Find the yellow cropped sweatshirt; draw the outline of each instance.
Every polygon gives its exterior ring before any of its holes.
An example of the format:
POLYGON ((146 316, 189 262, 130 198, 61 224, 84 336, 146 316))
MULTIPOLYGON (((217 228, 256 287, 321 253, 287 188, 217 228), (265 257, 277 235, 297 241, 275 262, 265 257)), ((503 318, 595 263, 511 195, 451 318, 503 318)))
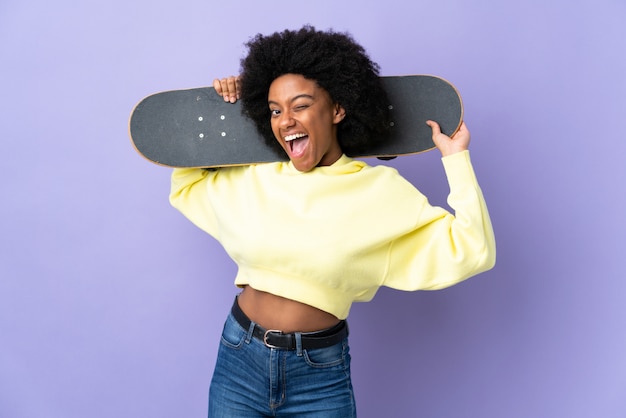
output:
POLYGON ((249 285, 256 289, 308 304, 343 319, 347 317, 353 301, 371 301, 380 285, 402 290, 431 290, 444 288, 491 268, 495 262, 495 241, 487 208, 473 170, 468 150, 442 159, 450 188, 448 203, 455 211, 454 215, 443 209, 429 204, 426 197, 392 168, 384 166, 372 166, 344 155, 333 165, 299 173, 289 161, 213 170, 193 169, 174 169, 170 202, 196 225, 219 241, 239 268, 234 283, 238 286, 249 285))

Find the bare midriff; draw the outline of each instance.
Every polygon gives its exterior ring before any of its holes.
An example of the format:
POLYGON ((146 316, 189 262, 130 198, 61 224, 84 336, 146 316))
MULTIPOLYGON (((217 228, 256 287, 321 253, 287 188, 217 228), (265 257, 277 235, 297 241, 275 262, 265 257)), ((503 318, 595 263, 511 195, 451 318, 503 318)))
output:
POLYGON ((257 290, 249 286, 245 286, 238 298, 239 305, 248 318, 266 329, 278 330, 285 333, 296 332, 313 332, 332 327, 338 323, 339 319, 331 314, 306 304, 257 290))

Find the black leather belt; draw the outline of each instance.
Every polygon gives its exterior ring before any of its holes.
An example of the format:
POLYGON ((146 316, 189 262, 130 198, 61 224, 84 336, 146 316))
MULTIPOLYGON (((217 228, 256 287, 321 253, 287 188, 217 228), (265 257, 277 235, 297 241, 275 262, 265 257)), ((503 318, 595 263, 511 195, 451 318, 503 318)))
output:
MULTIPOLYGON (((343 341, 348 335, 348 328, 346 320, 342 320, 336 325, 327 329, 315 332, 300 333, 301 337, 301 349, 313 349, 329 347, 343 341)), ((254 325, 253 336, 263 342, 267 347, 279 349, 292 350, 296 350, 296 333, 284 333, 278 330, 267 330, 256 324, 254 325)), ((252 322, 241 309, 236 298, 232 307, 231 312, 236 321, 245 329, 248 330, 252 322)))

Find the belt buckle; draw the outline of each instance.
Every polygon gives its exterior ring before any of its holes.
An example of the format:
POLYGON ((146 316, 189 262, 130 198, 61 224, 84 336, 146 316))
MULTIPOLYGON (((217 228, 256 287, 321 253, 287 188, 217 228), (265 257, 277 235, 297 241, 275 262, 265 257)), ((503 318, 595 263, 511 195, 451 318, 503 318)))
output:
POLYGON ((275 330, 270 329, 266 330, 263 336, 263 342, 265 346, 269 348, 280 349, 281 347, 270 344, 267 339, 269 333, 278 333, 282 334, 282 331, 278 330, 275 330))

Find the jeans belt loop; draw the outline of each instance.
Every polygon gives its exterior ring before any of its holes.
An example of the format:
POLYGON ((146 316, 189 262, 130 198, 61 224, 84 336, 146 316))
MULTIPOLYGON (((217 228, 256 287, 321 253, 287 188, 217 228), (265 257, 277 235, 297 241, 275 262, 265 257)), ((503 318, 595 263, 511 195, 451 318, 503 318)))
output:
POLYGON ((251 322, 249 327, 248 330, 245 341, 247 345, 248 345, 253 337, 254 329, 256 325, 254 322, 251 322))
POLYGON ((297 356, 300 357, 302 356, 302 336, 300 332, 296 332, 295 334, 296 352, 297 356))

